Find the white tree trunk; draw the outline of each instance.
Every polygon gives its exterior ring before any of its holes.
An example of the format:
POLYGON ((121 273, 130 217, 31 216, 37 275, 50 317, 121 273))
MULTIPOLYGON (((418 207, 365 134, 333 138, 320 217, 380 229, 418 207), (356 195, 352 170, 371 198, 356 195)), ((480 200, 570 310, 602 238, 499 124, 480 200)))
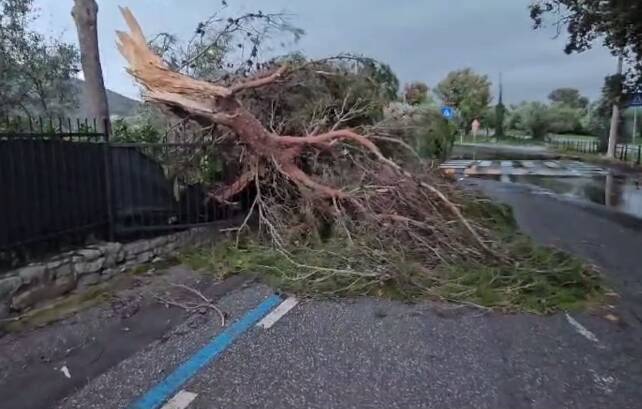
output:
MULTIPOLYGON (((608 158, 613 158, 615 157, 619 127, 620 112, 619 101, 620 97, 617 97, 612 109, 612 113, 609 136, 607 155, 608 158)), ((618 69, 617 74, 622 76, 623 68, 623 57, 621 54, 618 60, 618 69)))
POLYGON ((78 35, 80 50, 82 67, 85 79, 85 84, 89 98, 88 105, 88 109, 90 116, 96 119, 100 131, 110 132, 109 114, 109 110, 106 91, 103 76, 99 52, 97 29, 97 20, 98 6, 95 0, 74 0, 74 5, 72 9, 72 15, 76 24, 78 35))

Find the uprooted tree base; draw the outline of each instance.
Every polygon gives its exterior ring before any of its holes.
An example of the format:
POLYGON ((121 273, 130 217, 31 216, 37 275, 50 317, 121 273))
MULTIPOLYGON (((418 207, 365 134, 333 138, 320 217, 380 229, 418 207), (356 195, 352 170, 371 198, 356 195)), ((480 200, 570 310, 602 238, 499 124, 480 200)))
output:
MULTIPOLYGON (((205 127, 221 126, 229 130, 239 149, 239 161, 243 169, 236 181, 212 192, 212 200, 227 202, 251 187, 256 193, 250 212, 239 232, 236 245, 252 214, 257 216, 262 240, 269 242, 274 254, 302 271, 290 279, 313 288, 336 282, 334 289, 341 293, 372 292, 376 289, 395 288, 399 293, 432 294, 436 282, 455 289, 465 278, 449 276, 448 271, 465 265, 498 267, 501 274, 491 278, 492 283, 506 281, 504 276, 522 261, 497 244, 496 236, 488 226, 466 216, 462 210, 463 194, 436 175, 417 164, 411 172, 384 156, 374 141, 376 137, 340 128, 341 120, 321 133, 318 128, 303 136, 279 135, 268 130, 241 102, 244 91, 276 84, 297 69, 283 65, 264 74, 232 84, 221 85, 197 80, 170 70, 164 62, 149 49, 141 29, 129 10, 122 11, 131 33, 118 33, 121 52, 129 62, 129 71, 146 90, 146 98, 181 118, 191 120, 205 127), (313 265, 300 256, 310 257, 308 251, 326 255, 323 259, 335 261, 313 265)), ((565 284, 587 297, 596 287, 594 276, 580 274, 565 284)), ((510 279, 510 291, 527 292, 538 287, 516 276, 510 279)), ((458 291, 436 294, 444 298, 462 299, 469 288, 458 291)), ((556 274, 563 270, 557 270, 540 274, 556 274)))

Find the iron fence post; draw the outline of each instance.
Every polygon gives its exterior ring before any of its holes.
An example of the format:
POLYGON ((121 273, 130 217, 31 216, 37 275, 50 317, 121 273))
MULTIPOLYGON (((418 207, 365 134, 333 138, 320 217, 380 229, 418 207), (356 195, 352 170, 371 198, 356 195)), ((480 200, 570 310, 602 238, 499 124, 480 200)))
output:
POLYGON ((111 145, 110 138, 107 126, 108 119, 105 119, 105 126, 103 136, 103 155, 104 161, 105 183, 105 195, 107 203, 107 235, 109 241, 114 241, 115 237, 114 232, 114 216, 113 212, 112 187, 111 145))
POLYGON ((639 166, 642 162, 642 145, 638 145, 637 163, 639 166))

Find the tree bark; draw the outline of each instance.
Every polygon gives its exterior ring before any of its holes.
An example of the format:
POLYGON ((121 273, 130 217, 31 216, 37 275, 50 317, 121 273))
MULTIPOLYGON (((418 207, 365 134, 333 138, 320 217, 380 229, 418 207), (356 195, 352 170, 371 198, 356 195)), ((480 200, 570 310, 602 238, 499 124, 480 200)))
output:
MULTIPOLYGON (((618 96, 615 101, 612 108, 612 114, 611 118, 609 136, 607 154, 607 158, 615 159, 615 156, 619 131, 620 111, 620 96, 618 96)), ((623 67, 623 56, 621 53, 618 59, 618 68, 617 73, 620 77, 622 75, 623 67)))
POLYGON ((90 116, 96 119, 100 132, 111 133, 111 127, 109 119, 109 110, 106 91, 104 83, 99 51, 97 28, 97 20, 98 6, 95 0, 74 0, 74 5, 72 9, 72 15, 76 24, 79 42, 81 58, 81 63, 85 79, 85 85, 89 99, 88 104, 88 109, 90 116))

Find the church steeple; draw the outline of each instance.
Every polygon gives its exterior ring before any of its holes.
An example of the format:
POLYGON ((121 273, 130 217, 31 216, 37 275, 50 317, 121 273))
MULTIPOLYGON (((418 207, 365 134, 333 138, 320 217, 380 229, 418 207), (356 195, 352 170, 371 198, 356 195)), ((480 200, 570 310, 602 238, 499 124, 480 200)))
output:
POLYGON ((502 74, 500 71, 499 78, 499 98, 498 105, 503 105, 503 85, 502 78, 502 74))
POLYGON ((500 71, 499 78, 499 94, 498 103, 496 107, 495 126, 495 137, 500 138, 504 137, 504 125, 505 113, 506 109, 503 103, 503 81, 502 74, 500 71))

